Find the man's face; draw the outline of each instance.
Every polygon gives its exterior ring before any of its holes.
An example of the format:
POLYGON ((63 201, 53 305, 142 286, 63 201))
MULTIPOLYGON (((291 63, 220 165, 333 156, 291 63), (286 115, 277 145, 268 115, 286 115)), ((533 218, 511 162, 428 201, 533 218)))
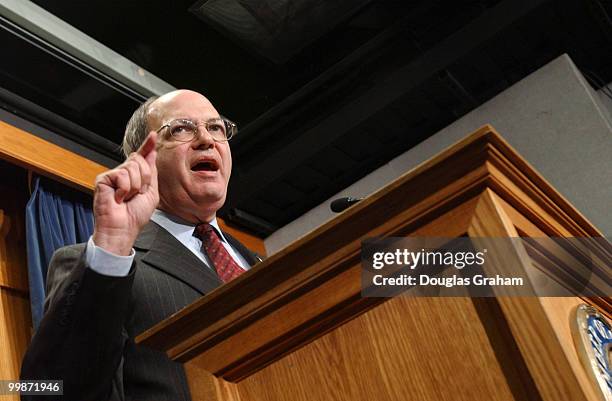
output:
MULTIPOLYGON (((159 133, 157 162, 160 202, 159 208, 191 222, 209 221, 224 203, 232 167, 232 159, 228 142, 215 142, 202 124, 199 124, 199 134, 192 142, 179 142, 172 139, 166 127, 159 133)), ((148 121, 150 130, 155 130, 175 119, 188 119, 198 122, 219 118, 219 113, 205 97, 195 92, 182 90, 169 93, 154 101, 149 110, 148 121)))

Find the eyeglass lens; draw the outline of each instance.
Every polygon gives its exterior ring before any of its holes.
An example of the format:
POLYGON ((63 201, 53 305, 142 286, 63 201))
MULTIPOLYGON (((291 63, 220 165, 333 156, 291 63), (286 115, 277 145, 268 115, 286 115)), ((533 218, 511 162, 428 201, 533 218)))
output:
MULTIPOLYGON (((169 132, 175 140, 182 141, 191 141, 196 135, 198 131, 198 125, 195 121, 181 119, 171 121, 168 125, 169 132)), ((200 123, 215 140, 220 141, 228 140, 231 135, 229 137, 228 135, 225 121, 221 120, 212 120, 200 123)))

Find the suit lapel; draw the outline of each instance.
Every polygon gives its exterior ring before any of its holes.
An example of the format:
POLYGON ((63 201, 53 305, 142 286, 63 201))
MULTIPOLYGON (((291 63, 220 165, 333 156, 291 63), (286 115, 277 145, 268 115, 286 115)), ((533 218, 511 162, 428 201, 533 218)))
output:
POLYGON ((196 256, 167 231, 155 223, 150 221, 143 229, 135 243, 134 248, 145 253, 141 260, 149 265, 170 275, 190 286, 201 293, 205 294, 210 292, 217 287, 222 284, 216 274, 209 268, 196 256))

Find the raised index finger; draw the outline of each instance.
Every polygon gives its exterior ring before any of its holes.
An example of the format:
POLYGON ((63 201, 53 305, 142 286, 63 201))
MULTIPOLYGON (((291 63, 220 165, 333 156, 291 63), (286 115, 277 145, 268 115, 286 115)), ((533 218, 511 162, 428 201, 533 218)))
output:
POLYGON ((157 138, 157 133, 152 130, 147 137, 144 142, 136 152, 141 155, 152 167, 155 165, 156 148, 157 138))
POLYGON ((158 186, 157 177, 156 159, 157 151, 157 144, 158 136, 155 131, 151 131, 147 137, 144 142, 140 147, 137 152, 141 157, 143 157, 149 166, 150 170, 150 185, 153 189, 156 194, 158 186))
POLYGON ((146 158, 146 157, 151 151, 155 149, 157 140, 157 134, 153 131, 151 131, 143 143, 137 151, 137 153, 146 158))

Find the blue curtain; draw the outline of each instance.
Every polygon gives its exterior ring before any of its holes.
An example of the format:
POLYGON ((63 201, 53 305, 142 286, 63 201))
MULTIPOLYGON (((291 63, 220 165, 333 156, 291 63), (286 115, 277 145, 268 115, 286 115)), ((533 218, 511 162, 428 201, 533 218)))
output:
POLYGON ((93 214, 91 208, 91 197, 66 187, 43 177, 34 177, 33 182, 33 191, 30 199, 26 207, 26 233, 28 268, 33 328, 37 329, 43 314, 47 268, 54 251, 64 246, 81 242, 86 242, 93 231, 93 214))

